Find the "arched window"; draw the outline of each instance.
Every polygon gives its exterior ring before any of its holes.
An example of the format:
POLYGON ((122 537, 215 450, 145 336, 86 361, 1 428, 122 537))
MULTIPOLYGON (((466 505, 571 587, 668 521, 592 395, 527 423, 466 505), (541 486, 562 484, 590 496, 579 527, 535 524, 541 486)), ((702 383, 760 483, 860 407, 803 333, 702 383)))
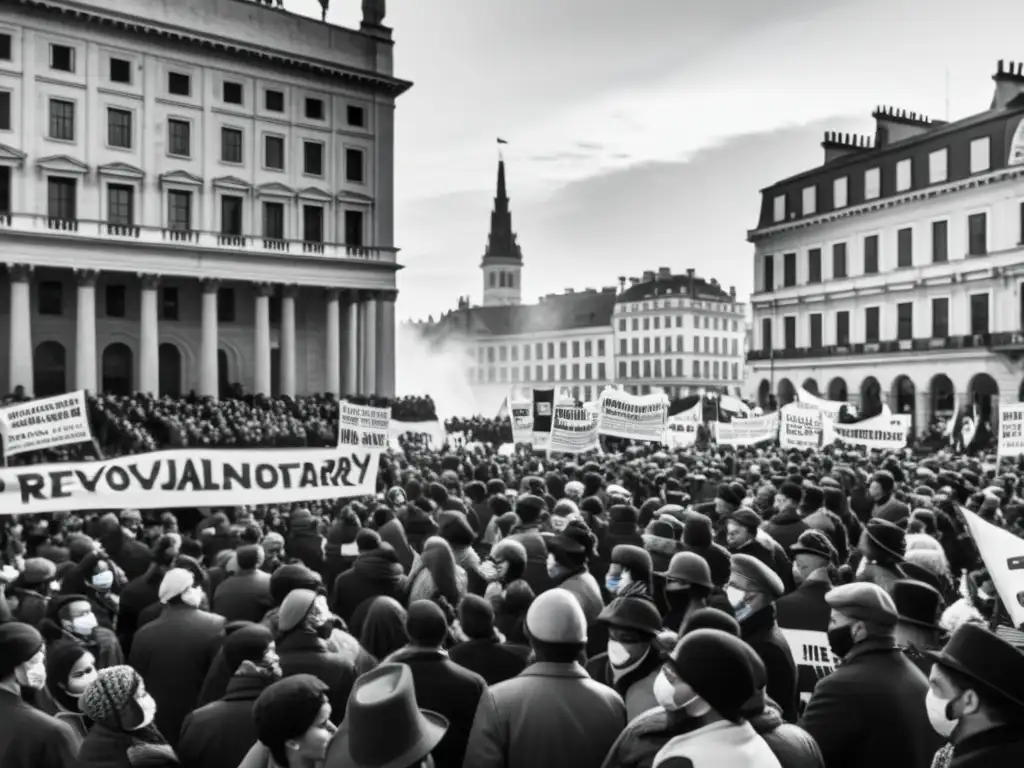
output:
POLYGON ((130 394, 133 390, 133 355, 131 349, 123 343, 117 342, 105 347, 102 358, 102 384, 103 392, 108 394, 125 395, 130 394))

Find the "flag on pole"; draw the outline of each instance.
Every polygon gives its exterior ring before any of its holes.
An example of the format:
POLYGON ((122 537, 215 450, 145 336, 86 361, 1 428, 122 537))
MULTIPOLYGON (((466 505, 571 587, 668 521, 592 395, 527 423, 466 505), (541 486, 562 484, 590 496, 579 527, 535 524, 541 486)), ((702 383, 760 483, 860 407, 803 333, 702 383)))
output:
POLYGON ((1013 627, 1018 628, 1024 625, 1024 540, 1006 530, 986 521, 976 514, 965 509, 961 511, 969 531, 994 585, 1013 627))
POLYGON ((509 401, 507 395, 502 402, 502 403, 497 414, 496 419, 500 421, 505 419, 510 418, 509 401))
POLYGON ((497 137, 497 143, 501 145, 504 145, 508 143, 507 141, 499 137, 498 139, 497 137))

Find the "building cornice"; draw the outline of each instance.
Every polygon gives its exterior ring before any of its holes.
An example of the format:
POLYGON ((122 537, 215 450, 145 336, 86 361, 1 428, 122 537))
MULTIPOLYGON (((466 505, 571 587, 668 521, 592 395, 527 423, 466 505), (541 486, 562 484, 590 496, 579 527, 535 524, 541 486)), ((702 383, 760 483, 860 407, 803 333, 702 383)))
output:
POLYGON ((1015 166, 977 175, 951 182, 875 200, 822 214, 792 221, 783 222, 764 228, 749 230, 747 234, 748 242, 755 243, 777 235, 786 234, 868 214, 895 207, 936 198, 994 184, 1011 181, 1024 176, 1024 166, 1015 166))
POLYGON ((21 5, 52 14, 60 14, 85 23, 108 27, 148 37, 156 37, 172 43, 189 45, 236 57, 243 56, 257 61, 268 62, 333 79, 340 79, 350 85, 394 97, 400 95, 413 86, 411 82, 354 67, 347 67, 319 59, 300 57, 258 46, 240 44, 236 41, 198 32, 187 28, 149 23, 144 19, 111 10, 99 11, 95 8, 80 6, 64 0, 0 0, 0 5, 11 4, 21 5))

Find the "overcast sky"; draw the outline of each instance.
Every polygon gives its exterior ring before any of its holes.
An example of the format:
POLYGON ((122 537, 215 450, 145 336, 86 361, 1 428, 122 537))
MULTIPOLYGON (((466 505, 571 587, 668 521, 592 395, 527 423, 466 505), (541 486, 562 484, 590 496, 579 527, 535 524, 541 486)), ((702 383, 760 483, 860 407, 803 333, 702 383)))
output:
MULTIPOLYGON (((760 187, 821 163, 820 141, 825 130, 873 132, 872 108, 886 104, 944 119, 948 110, 953 120, 989 107, 997 58, 1024 60, 1024 4, 1016 0, 722 0, 389 0, 386 24, 394 28, 396 75, 416 82, 398 101, 396 163, 396 243, 401 249, 399 315, 419 319, 455 306, 459 294, 481 301, 479 263, 485 246, 495 182, 497 136, 509 140, 505 153, 514 224, 524 255, 524 300, 564 289, 614 285, 617 278, 668 265, 676 273, 692 267, 747 296, 752 286, 751 248, 744 235, 757 219, 760 187)), ((360 0, 332 0, 329 21, 357 28, 361 13, 360 0)), ((287 9, 320 17, 318 0, 284 0, 287 9)))

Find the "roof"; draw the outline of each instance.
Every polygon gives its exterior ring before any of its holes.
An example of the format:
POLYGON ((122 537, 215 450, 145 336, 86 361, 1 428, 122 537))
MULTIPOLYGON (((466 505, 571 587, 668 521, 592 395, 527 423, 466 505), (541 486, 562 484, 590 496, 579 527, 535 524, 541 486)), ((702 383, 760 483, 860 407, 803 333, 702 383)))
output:
MULTIPOLYGON (((628 288, 616 298, 619 303, 636 302, 660 296, 677 295, 690 295, 690 277, 686 275, 671 275, 673 276, 638 283, 628 288)), ((699 277, 694 277, 693 281, 695 285, 697 299, 718 301, 735 302, 736 298, 725 291, 721 287, 710 283, 699 277)))
POLYGON ((467 331, 472 334, 502 336, 558 332, 605 326, 611 326, 616 297, 614 290, 571 293, 551 296, 536 304, 513 306, 473 307, 452 312, 444 321, 450 323, 463 323, 467 331))
POLYGON ((483 259, 484 264, 496 261, 501 262, 510 261, 522 264, 522 255, 512 223, 510 208, 510 201, 507 194, 505 167, 504 160, 499 158, 496 192, 492 214, 487 246, 483 259))

